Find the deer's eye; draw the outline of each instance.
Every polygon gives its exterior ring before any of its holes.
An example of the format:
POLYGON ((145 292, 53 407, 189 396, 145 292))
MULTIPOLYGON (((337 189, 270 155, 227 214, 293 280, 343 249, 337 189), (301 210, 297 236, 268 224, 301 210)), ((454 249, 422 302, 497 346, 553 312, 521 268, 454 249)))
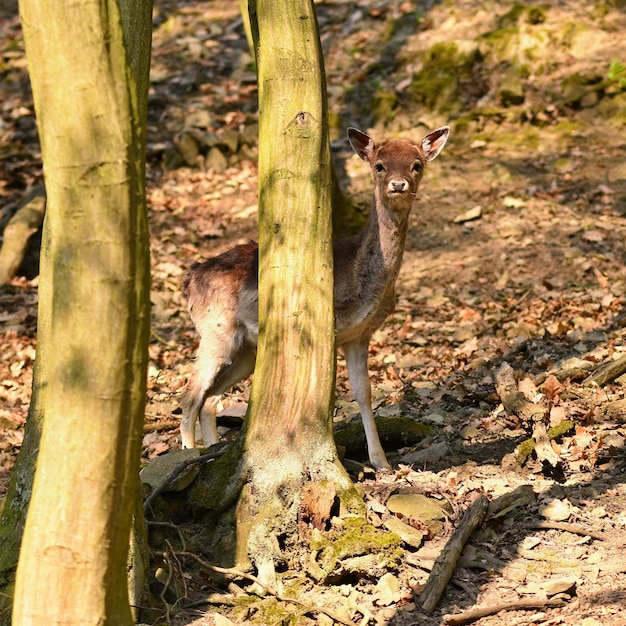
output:
POLYGON ((384 171, 385 169, 382 163, 378 162, 375 166, 375 170, 379 173, 385 172, 384 171))
POLYGON ((412 171, 416 173, 420 173, 422 170, 422 164, 419 162, 415 162, 412 167, 412 171))

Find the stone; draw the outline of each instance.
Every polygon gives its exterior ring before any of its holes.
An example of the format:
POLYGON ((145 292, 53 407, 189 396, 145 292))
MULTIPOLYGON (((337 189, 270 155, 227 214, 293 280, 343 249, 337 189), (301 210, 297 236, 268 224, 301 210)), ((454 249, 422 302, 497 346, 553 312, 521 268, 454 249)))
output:
MULTIPOLYGON (((172 472, 182 465, 186 461, 200 457, 200 450, 196 449, 181 449, 171 451, 154 459, 140 471, 140 478, 141 482, 148 485, 154 490, 162 484, 172 472)), ((199 468, 198 464, 193 464, 187 468, 163 490, 166 492, 182 491, 195 479, 199 472, 199 468)))

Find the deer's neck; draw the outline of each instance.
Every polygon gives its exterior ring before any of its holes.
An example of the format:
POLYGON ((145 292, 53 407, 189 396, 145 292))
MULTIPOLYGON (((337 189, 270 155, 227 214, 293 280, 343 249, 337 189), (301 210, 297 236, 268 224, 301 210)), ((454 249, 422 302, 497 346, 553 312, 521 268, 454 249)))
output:
POLYGON ((401 264, 406 239, 408 218, 410 207, 400 211, 390 209, 377 199, 375 194, 366 226, 362 234, 361 245, 359 251, 360 263, 362 271, 367 267, 367 274, 379 284, 380 282, 395 281, 401 264))

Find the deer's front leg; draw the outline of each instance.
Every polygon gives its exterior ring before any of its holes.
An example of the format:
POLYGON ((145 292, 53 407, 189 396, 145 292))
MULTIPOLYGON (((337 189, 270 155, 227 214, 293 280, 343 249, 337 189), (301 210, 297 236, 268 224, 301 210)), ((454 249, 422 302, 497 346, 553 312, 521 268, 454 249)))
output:
POLYGON ((387 460, 378 435, 372 410, 371 397, 371 388, 368 371, 367 362, 369 341, 361 341, 343 345, 347 365, 350 383, 353 395, 359 406, 367 443, 369 462, 377 469, 390 469, 390 465, 387 460))

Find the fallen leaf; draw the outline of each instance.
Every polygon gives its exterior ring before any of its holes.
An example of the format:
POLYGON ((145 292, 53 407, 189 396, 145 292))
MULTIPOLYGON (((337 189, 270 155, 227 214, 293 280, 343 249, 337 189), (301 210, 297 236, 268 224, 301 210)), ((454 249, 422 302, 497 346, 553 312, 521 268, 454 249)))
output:
POLYGON ((566 521, 570 516, 571 512, 569 503, 562 500, 554 499, 539 507, 539 514, 546 519, 554 521, 566 521))
POLYGON ((374 594, 374 603, 380 606, 388 606, 397 602, 400 598, 400 583, 397 577, 390 573, 386 573, 381 577, 376 586, 374 594))

